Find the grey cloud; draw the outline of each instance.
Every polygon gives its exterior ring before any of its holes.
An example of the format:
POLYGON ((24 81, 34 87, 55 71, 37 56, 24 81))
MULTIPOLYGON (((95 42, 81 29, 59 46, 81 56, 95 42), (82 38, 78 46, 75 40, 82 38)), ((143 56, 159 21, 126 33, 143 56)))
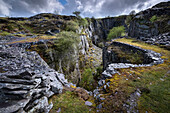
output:
MULTIPOLYGON (((7 5, 12 7, 4 7, 0 8, 0 14, 3 15, 4 15, 4 13, 2 13, 6 11, 7 8, 8 14, 8 15, 17 16, 28 16, 39 13, 52 13, 56 10, 60 12, 62 12, 62 11, 64 8, 61 3, 57 0, 6 0, 5 3, 7 5)), ((0 0, 0 1, 4 1, 2 0, 0 0)))
POLYGON ((145 5, 142 3, 140 4, 138 4, 137 8, 140 9, 145 5))
POLYGON ((10 13, 10 9, 12 9, 11 4, 10 6, 7 2, 6 4, 3 0, 0 0, 0 14, 2 14, 8 16, 10 13))
POLYGON ((145 9, 149 8, 149 7, 154 5, 160 2, 167 1, 169 0, 67 0, 68 4, 64 7, 66 7, 64 11, 63 9, 63 13, 67 14, 71 14, 73 11, 77 10, 82 12, 82 15, 92 17, 92 16, 97 17, 114 16, 116 16, 122 14, 129 14, 132 10, 136 10, 134 11, 138 12, 145 9), (77 4, 77 3, 79 3, 78 7, 77 4))
POLYGON ((167 1, 169 0, 67 0, 67 4, 63 6, 58 0, 0 0, 0 15, 25 16, 30 16, 39 13, 52 13, 56 10, 62 14, 70 15, 74 11, 80 11, 82 12, 82 16, 87 17, 93 17, 91 16, 97 17, 116 16, 124 14, 128 14, 133 10, 135 10, 137 12, 148 8, 160 2, 167 1))

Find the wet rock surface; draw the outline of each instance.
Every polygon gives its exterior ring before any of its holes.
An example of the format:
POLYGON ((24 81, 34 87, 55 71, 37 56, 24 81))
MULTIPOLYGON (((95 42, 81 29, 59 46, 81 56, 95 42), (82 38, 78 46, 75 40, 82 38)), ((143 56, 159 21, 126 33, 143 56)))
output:
POLYGON ((52 108, 52 104, 48 104, 48 98, 52 96, 54 94, 61 93, 64 85, 67 86, 67 80, 65 80, 64 75, 57 72, 49 67, 43 59, 35 52, 28 52, 21 48, 15 47, 11 47, 4 45, 0 45, 0 69, 1 67, 0 76, 0 111, 1 113, 22 112, 34 113, 35 112, 43 112, 47 113, 52 108))

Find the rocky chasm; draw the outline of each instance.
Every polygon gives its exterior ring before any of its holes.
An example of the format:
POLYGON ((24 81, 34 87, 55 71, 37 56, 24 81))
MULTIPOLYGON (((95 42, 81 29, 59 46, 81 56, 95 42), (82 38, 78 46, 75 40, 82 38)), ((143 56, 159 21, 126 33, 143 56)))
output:
MULTIPOLYGON (((155 96, 159 99, 159 96, 164 97, 167 91, 165 87, 168 81, 169 71, 169 52, 170 38, 169 34, 170 22, 169 17, 170 13, 169 2, 163 2, 151 8, 133 15, 128 15, 116 17, 110 17, 99 19, 91 18, 78 18, 74 16, 64 16, 52 14, 39 14, 29 18, 0 18, 0 25, 1 29, 0 34, 0 112, 5 113, 17 112, 18 113, 26 113, 81 112, 132 112, 136 113, 141 112, 156 112, 163 109, 166 110, 166 106, 162 106, 159 110, 152 106, 157 106, 157 100, 154 100, 155 96), (114 27, 118 27, 119 26, 125 26, 126 36, 118 37, 114 40, 111 41, 107 39, 110 30, 114 27), (152 98, 156 103, 152 103, 151 108, 147 108, 147 104, 143 103, 148 99, 152 98), (132 16, 130 23, 126 22, 128 16, 132 16), (159 84, 161 88, 154 88, 159 84), (162 91, 161 95, 157 93, 162 91), (76 104, 77 101, 81 103, 76 104), (72 106, 66 106, 74 104, 72 106)), ((165 103, 168 101, 164 100, 160 100, 165 103)), ((159 104, 161 107, 162 103, 159 104)))

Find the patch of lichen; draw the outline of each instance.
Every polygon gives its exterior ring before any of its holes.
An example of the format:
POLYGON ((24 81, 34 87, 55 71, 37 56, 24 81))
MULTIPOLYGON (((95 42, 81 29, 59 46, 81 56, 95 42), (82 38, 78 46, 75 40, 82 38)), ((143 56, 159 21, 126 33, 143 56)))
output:
POLYGON ((108 79, 105 80, 107 81, 105 82, 110 83, 106 88, 105 94, 101 95, 106 99, 101 102, 104 102, 103 107, 101 110, 101 112, 106 112, 108 111, 113 112, 117 111, 115 112, 125 112, 124 107, 123 109, 123 105, 126 101, 128 97, 128 96, 133 89, 128 88, 127 85, 128 85, 126 79, 126 75, 122 74, 121 75, 117 74, 114 74, 112 78, 108 79))
MULTIPOLYGON (((81 75, 81 80, 79 85, 87 90, 92 91, 90 90, 94 90, 97 86, 97 81, 96 81, 98 76, 100 76, 98 72, 99 71, 101 71, 94 65, 97 63, 102 63, 92 56, 86 55, 86 56, 80 53, 79 56, 79 63, 81 75)), ((92 54, 92 50, 95 48, 90 47, 88 52, 90 52, 87 54, 92 54)))
POLYGON ((0 68, 0 73, 5 73, 6 71, 2 68, 0 68))

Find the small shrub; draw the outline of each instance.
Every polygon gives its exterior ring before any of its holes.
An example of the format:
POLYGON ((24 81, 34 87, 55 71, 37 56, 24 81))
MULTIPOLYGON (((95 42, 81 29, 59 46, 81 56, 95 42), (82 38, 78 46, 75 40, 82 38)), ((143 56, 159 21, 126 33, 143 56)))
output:
POLYGON ((78 31, 79 26, 77 22, 70 20, 72 21, 68 21, 66 24, 66 31, 71 31, 76 32, 77 29, 78 31))
POLYGON ((75 17, 80 17, 80 13, 82 12, 78 11, 74 11, 73 14, 77 16, 75 17))
POLYGON ((66 32, 62 32, 58 34, 58 39, 54 40, 52 43, 52 50, 55 52, 51 52, 56 54, 55 57, 55 61, 57 65, 58 62, 58 67, 56 64, 56 67, 54 68, 59 70, 57 71, 64 72, 62 71, 67 72, 69 72, 70 68, 71 69, 70 67, 68 71, 67 69, 69 68, 64 68, 68 66, 67 64, 70 62, 70 63, 74 63, 75 61, 74 62, 74 57, 73 53, 78 49, 78 45, 80 40, 79 39, 79 35, 74 32, 68 32, 64 31, 66 32))
POLYGON ((79 25, 85 26, 85 28, 88 24, 88 23, 87 19, 83 18, 82 17, 79 21, 79 25))
POLYGON ((64 31, 65 32, 61 32, 58 36, 60 37, 58 39, 54 41, 54 48, 60 52, 66 52, 70 50, 74 49, 74 44, 76 44, 76 46, 79 42, 78 35, 76 33, 72 32, 68 32, 64 31))
POLYGON ((151 17, 150 20, 152 23, 156 21, 157 21, 157 16, 155 15, 151 17))
POLYGON ((103 66, 100 66, 96 68, 96 72, 94 78, 97 79, 99 78, 97 77, 101 77, 100 76, 103 71, 103 66))
POLYGON ((113 27, 110 31, 108 35, 108 39, 110 40, 115 38, 119 36, 124 36, 125 34, 125 27, 123 26, 119 26, 117 27, 113 27))
POLYGON ((88 90, 92 90, 93 89, 94 77, 93 79, 92 69, 90 68, 86 69, 85 69, 82 75, 82 80, 81 78, 80 86, 88 90))

